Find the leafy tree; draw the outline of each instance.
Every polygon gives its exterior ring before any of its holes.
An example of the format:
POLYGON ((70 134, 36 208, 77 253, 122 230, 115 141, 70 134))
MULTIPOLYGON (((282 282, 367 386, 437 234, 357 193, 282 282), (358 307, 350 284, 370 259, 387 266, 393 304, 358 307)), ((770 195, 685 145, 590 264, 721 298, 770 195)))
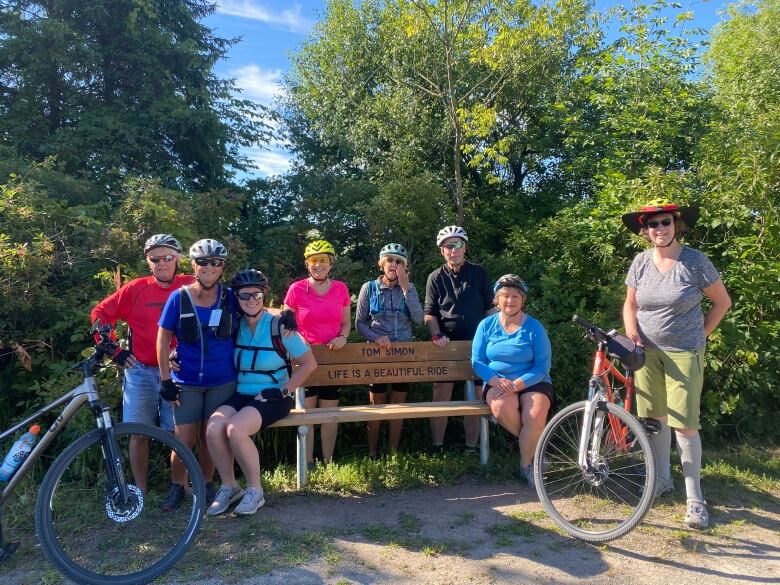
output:
POLYGON ((205 0, 149 2, 138 0, 17 0, 4 3, 0 24, 0 137, 20 154, 39 162, 53 155, 69 175, 85 174, 103 185, 117 185, 127 174, 138 173, 160 177, 164 184, 203 190, 224 185, 232 170, 248 168, 238 148, 259 142, 266 136, 261 109, 250 102, 236 98, 233 81, 218 79, 211 70, 216 63, 236 41, 221 38, 198 21, 216 8, 205 0))
POLYGON ((464 168, 487 169, 496 181, 508 177, 518 186, 531 174, 531 160, 540 161, 550 154, 544 143, 542 106, 553 92, 547 90, 559 78, 562 68, 574 59, 579 44, 588 44, 590 36, 585 3, 566 2, 538 7, 529 2, 448 0, 444 2, 367 0, 358 7, 346 0, 335 0, 328 4, 327 15, 295 58, 289 86, 292 101, 326 141, 347 145, 350 155, 374 177, 388 176, 400 166, 414 165, 439 175, 452 192, 456 222, 464 223, 466 206, 464 168))

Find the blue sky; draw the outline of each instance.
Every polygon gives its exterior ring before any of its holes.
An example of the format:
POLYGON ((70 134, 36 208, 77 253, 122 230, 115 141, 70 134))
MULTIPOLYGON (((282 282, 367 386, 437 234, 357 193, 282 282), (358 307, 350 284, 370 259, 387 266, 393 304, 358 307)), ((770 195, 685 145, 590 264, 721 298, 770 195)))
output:
MULTIPOLYGON (((314 24, 324 13, 325 4, 324 0, 303 0, 296 2, 277 0, 216 0, 216 12, 203 22, 223 37, 241 37, 241 42, 232 48, 227 59, 217 64, 216 73, 222 77, 233 77, 242 91, 242 97, 270 105, 289 66, 290 56, 306 39, 314 24)), ((259 168, 252 174, 259 177, 284 173, 289 166, 290 156, 282 144, 272 144, 269 149, 253 149, 245 152, 259 168)), ((691 10, 695 16, 694 25, 710 30, 722 17, 720 13, 727 4, 727 0, 714 0, 707 2, 699 0, 681 0, 682 10, 691 10)), ((596 7, 603 10, 620 3, 616 0, 596 0, 596 7)))

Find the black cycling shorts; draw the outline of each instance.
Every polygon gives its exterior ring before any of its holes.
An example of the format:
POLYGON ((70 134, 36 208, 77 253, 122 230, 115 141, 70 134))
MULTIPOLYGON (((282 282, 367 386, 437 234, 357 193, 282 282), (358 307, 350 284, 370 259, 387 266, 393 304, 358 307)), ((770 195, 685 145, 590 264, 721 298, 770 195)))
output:
POLYGON ((287 416, 294 405, 294 400, 291 395, 279 401, 274 402, 257 400, 256 396, 236 393, 222 404, 228 406, 236 410, 237 412, 246 407, 253 407, 259 412, 262 419, 262 428, 268 427, 275 422, 287 416))
POLYGON ((318 396, 322 400, 339 400, 340 387, 336 386, 306 386, 305 394, 306 398, 318 396))

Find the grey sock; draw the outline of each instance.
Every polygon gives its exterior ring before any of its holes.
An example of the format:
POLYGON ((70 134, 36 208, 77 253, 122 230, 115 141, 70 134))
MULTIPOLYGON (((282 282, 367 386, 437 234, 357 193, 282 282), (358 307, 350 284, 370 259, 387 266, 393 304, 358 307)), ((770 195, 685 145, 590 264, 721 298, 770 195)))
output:
POLYGON ((661 423, 661 428, 658 433, 650 435, 651 441, 653 445, 655 453, 657 474, 659 479, 659 485, 664 484, 668 484, 671 482, 670 471, 671 433, 671 429, 665 421, 661 423))
POLYGON ((687 499, 705 502, 700 483, 701 471, 702 447, 699 433, 695 435, 687 437, 677 431, 676 436, 678 448, 680 452, 681 461, 685 480, 687 499))

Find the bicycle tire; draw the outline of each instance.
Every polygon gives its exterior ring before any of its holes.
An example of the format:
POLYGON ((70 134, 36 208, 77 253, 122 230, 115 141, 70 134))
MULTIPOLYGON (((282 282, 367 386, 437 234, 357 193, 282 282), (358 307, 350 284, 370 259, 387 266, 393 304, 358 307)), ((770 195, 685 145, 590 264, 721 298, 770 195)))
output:
POLYGON ((170 433, 159 428, 139 423, 121 423, 114 426, 120 456, 124 459, 122 468, 132 496, 126 504, 121 503, 109 486, 103 451, 104 429, 96 429, 82 436, 64 450, 54 462, 43 479, 36 503, 36 528, 43 551, 50 562, 61 572, 76 583, 95 584, 134 585, 150 581, 170 569, 185 553, 193 543, 201 524, 205 505, 205 484, 196 459, 190 450, 170 433), (162 512, 158 505, 167 494, 171 450, 177 454, 188 472, 192 486, 191 494, 183 498, 179 508, 171 512, 162 512), (129 462, 129 440, 132 435, 149 439, 149 467, 147 492, 143 494, 136 488, 129 462))
POLYGON ((619 538, 634 529, 642 520, 652 506, 657 478, 653 448, 643 426, 634 416, 617 406, 605 402, 607 412, 615 418, 604 416, 604 428, 598 461, 586 472, 578 464, 579 440, 586 401, 570 405, 555 415, 545 428, 537 445, 534 461, 534 471, 538 496, 546 511, 558 526, 573 537, 590 542, 603 542, 619 538), (618 421, 627 428, 627 436, 631 439, 630 448, 619 449, 611 431, 611 421, 618 421))

